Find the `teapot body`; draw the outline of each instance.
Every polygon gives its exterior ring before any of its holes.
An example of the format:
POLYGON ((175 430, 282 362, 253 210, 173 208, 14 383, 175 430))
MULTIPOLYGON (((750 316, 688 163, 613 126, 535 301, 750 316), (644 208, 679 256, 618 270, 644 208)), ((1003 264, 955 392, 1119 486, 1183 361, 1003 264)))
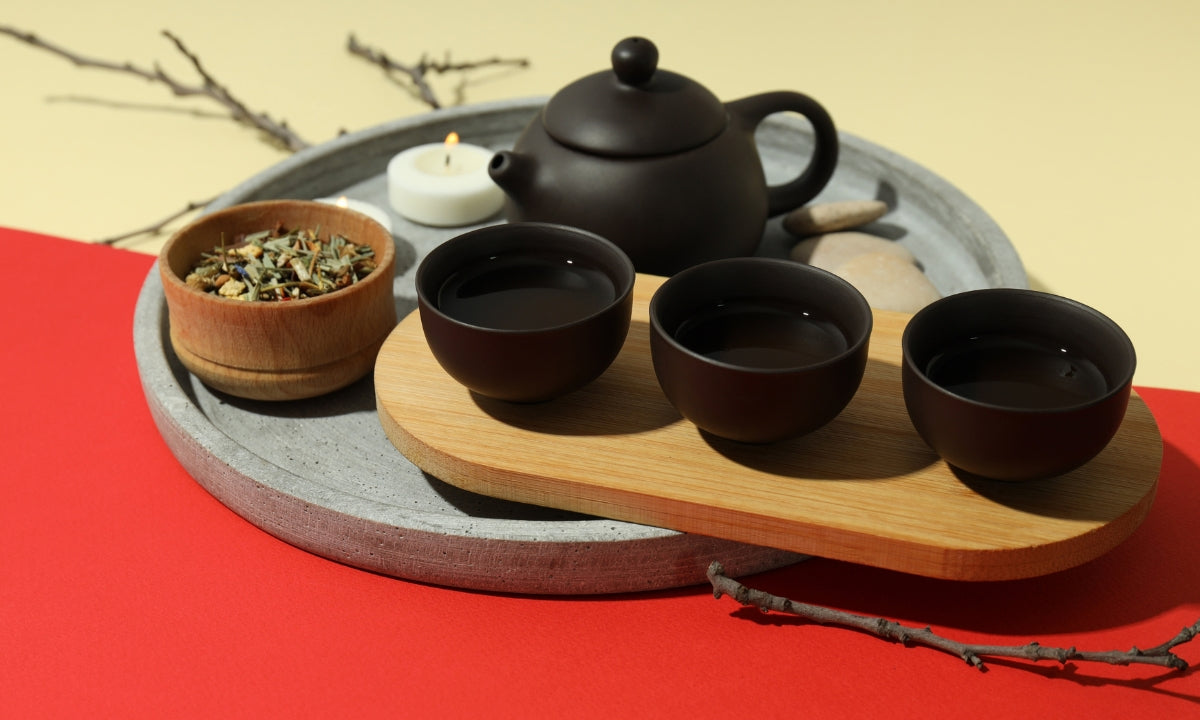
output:
POLYGON ((704 145, 677 153, 645 157, 611 157, 583 152, 560 144, 546 132, 538 116, 520 135, 512 153, 498 153, 492 164, 492 175, 507 192, 505 215, 508 220, 550 222, 583 228, 611 240, 629 255, 638 272, 667 275, 704 261, 753 254, 761 241, 768 213, 768 196, 765 178, 752 135, 728 128, 704 145))
POLYGON ((646 38, 631 37, 619 42, 612 52, 612 70, 587 75, 558 92, 524 130, 512 150, 496 153, 488 172, 506 194, 505 213, 509 220, 548 222, 581 228, 608 238, 627 253, 639 272, 668 275, 701 262, 753 254, 759 245, 768 216, 791 210, 816 196, 832 176, 838 159, 838 133, 826 110, 810 97, 791 91, 769 91, 724 104, 702 86, 681 75, 657 68, 658 49, 646 38), (755 130, 768 115, 783 112, 800 113, 812 124, 814 140, 808 163, 800 174, 778 185, 767 185, 755 139, 755 130))

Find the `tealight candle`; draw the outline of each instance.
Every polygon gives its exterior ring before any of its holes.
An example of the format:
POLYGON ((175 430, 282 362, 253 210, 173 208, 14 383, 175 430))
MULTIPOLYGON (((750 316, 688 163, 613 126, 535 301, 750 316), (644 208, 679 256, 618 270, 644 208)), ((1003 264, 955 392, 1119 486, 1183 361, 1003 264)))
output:
POLYGON ((358 212, 371 218, 384 227, 388 232, 392 234, 392 223, 387 213, 382 209, 372 204, 362 201, 351 199, 344 196, 334 198, 318 198, 316 202, 335 205, 358 212))
POLYGON ((393 157, 388 166, 389 201, 396 212, 417 223, 441 227, 466 225, 482 221, 499 211, 505 198, 503 192, 490 177, 486 169, 494 152, 478 146, 459 143, 457 133, 451 133, 442 144, 430 144, 413 147, 393 157))

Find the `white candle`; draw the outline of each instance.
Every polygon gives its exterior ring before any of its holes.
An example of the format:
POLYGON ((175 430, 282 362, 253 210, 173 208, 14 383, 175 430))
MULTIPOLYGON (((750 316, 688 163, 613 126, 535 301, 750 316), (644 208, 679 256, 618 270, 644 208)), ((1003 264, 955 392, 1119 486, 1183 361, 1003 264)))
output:
POLYGON ((341 196, 337 198, 320 198, 316 200, 318 202, 340 206, 360 213, 369 217, 384 227, 388 233, 392 233, 392 225, 390 217, 383 209, 369 203, 341 196))
POLYGON ((427 225, 443 227, 467 225, 482 221, 500 210, 505 195, 489 176, 487 167, 494 153, 482 147, 459 143, 457 134, 451 132, 445 143, 416 146, 393 157, 388 166, 389 200, 394 210, 412 221, 427 225))

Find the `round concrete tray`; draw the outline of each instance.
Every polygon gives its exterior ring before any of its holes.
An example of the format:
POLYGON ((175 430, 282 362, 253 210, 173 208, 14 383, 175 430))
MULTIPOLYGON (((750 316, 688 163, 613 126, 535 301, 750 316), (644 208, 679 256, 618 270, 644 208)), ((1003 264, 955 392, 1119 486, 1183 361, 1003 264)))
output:
MULTIPOLYGON (((702 583, 708 562, 718 558, 732 574, 747 574, 793 563, 804 557, 782 551, 502 501, 464 492, 421 472, 394 449, 379 425, 370 377, 326 397, 286 403, 261 403, 225 396, 206 387, 185 370, 171 351, 161 283, 154 267, 144 283, 135 313, 133 342, 149 408, 167 444, 189 473, 222 503, 258 527, 294 545, 339 562, 398 577, 468 589, 537 594, 593 594, 660 589, 702 583)), ((992 219, 960 192, 919 165, 843 132, 839 171, 817 201, 880 198, 893 210, 870 230, 908 246, 943 294, 984 287, 1027 285, 1025 273, 1010 243, 992 219)), ((536 98, 444 110, 355 133, 299 153, 225 193, 209 211, 257 199, 347 196, 388 208, 385 166, 394 154, 412 145, 440 141, 452 129, 473 143, 496 149, 508 148, 545 100, 536 98)), ((392 213, 397 249, 396 299, 401 318, 415 307, 413 279, 416 264, 433 245, 471 228, 435 229, 412 224, 392 213)), ((776 181, 795 173, 812 141, 805 121, 777 115, 765 121, 757 136, 769 180, 776 181)), ((760 254, 783 256, 790 242, 776 220, 769 223, 760 254)))

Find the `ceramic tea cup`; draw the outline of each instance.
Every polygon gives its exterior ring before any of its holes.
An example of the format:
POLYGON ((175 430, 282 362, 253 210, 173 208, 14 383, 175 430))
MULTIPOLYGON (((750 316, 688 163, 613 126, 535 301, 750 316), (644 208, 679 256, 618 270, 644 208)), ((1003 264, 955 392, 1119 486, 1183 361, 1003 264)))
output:
POLYGON ((856 392, 864 373, 873 321, 869 304, 856 288, 829 272, 800 263, 766 258, 736 258, 708 262, 683 271, 666 281, 653 296, 650 307, 651 349, 654 370, 664 394, 682 416, 713 436, 749 443, 767 443, 802 435, 823 426, 841 412, 856 392))
POLYGON ((914 427, 929 446, 954 467, 982 477, 1003 480, 1031 480, 1063 474, 1084 464, 1106 447, 1124 419, 1137 358, 1131 340, 1115 322, 1088 306, 1056 295, 1021 289, 984 289, 948 296, 919 311, 909 322, 902 337, 904 399, 914 427))
POLYGON ((608 368, 623 346, 631 320, 635 272, 631 261, 614 243, 592 233, 561 225, 537 223, 512 223, 482 228, 453 238, 432 250, 419 266, 415 278, 422 329, 434 357, 451 377, 474 392, 487 397, 514 402, 540 402, 560 396, 591 382, 608 368))

